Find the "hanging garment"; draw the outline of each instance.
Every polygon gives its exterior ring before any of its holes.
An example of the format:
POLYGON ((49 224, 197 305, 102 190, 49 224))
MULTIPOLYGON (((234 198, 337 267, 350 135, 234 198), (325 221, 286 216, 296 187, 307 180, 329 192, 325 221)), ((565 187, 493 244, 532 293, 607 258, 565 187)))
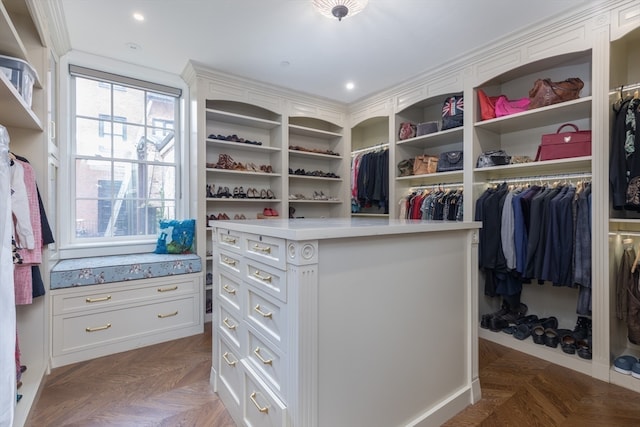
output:
POLYGON ((16 313, 13 278, 12 232, 13 226, 11 203, 11 174, 8 155, 8 136, 4 127, 0 126, 0 200, 4 201, 0 205, 0 337, 0 390, 4 391, 0 395, 0 426, 9 426, 13 425, 16 394, 12 391, 16 388, 15 354, 16 336, 16 313))

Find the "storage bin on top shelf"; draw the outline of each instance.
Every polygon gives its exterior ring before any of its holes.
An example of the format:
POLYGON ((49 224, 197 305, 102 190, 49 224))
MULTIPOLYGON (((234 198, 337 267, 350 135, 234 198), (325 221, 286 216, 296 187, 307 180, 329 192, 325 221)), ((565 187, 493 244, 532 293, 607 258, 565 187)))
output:
POLYGON ((0 72, 5 75, 16 89, 30 109, 32 105, 32 97, 34 84, 38 79, 37 73, 31 65, 25 61, 18 58, 2 55, 0 55, 0 72))

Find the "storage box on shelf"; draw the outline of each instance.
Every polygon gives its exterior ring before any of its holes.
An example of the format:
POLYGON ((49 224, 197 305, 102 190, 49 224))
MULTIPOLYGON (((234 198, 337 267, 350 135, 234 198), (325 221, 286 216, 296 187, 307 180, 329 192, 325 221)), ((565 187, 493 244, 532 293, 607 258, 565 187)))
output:
POLYGON ((348 180, 346 175, 348 170, 344 156, 344 150, 345 144, 343 140, 342 128, 324 120, 304 117, 289 117, 288 175, 288 198, 291 216, 298 217, 337 217, 346 215, 345 202, 347 188, 346 184, 348 180))
MULTIPOLYGON (((573 175, 581 179, 590 179, 592 167, 590 156, 543 161, 534 161, 543 134, 555 133, 560 125, 573 122, 581 129, 591 129, 592 119, 591 75, 592 71, 591 50, 551 58, 524 65, 494 78, 474 90, 474 97, 480 88, 490 96, 504 94, 510 99, 526 98, 536 78, 548 77, 555 81, 560 81, 570 77, 578 77, 584 81, 585 85, 578 99, 520 112, 482 121, 477 100, 469 101, 466 106, 477 106, 467 111, 474 111, 473 130, 473 162, 474 202, 488 188, 487 184, 504 180, 523 185, 530 179, 546 183, 555 176, 560 181, 566 182, 573 175), (526 162, 479 168, 475 161, 481 154, 493 150, 504 150, 509 156, 524 156, 526 162)), ((521 299, 528 307, 528 314, 534 314, 541 318, 553 316, 558 319, 558 328, 573 330, 577 323, 576 307, 578 296, 578 288, 552 286, 551 282, 545 282, 543 286, 536 284, 538 279, 532 278, 532 284, 523 284, 521 299)), ((563 352, 559 344, 556 348, 535 344, 530 337, 522 341, 500 331, 492 332, 487 329, 480 329, 480 336, 535 355, 542 358, 591 375, 591 360, 563 352)), ((500 310, 501 297, 491 298, 483 294, 484 284, 482 279, 479 288, 480 295, 479 304, 481 315, 500 310)))

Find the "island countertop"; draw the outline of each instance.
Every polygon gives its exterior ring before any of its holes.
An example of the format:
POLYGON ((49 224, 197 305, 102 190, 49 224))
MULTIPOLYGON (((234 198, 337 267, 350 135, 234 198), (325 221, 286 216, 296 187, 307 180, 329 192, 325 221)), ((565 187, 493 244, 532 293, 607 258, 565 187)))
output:
POLYGON ((217 221, 215 225, 237 231, 247 232, 294 240, 316 240, 379 235, 389 235, 422 232, 433 232, 476 229, 482 227, 480 222, 431 221, 377 218, 364 217, 366 218, 313 218, 246 220, 217 221))

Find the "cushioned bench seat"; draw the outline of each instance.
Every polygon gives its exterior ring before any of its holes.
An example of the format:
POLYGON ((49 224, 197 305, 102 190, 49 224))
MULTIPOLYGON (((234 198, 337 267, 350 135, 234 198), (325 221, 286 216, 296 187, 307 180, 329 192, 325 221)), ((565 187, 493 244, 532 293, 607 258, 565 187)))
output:
POLYGON ((201 258, 195 254, 162 254, 146 253, 144 254, 137 254, 80 258, 63 260, 58 262, 53 268, 50 277, 50 289, 58 289, 81 286, 117 282, 200 272, 202 268, 201 258))

